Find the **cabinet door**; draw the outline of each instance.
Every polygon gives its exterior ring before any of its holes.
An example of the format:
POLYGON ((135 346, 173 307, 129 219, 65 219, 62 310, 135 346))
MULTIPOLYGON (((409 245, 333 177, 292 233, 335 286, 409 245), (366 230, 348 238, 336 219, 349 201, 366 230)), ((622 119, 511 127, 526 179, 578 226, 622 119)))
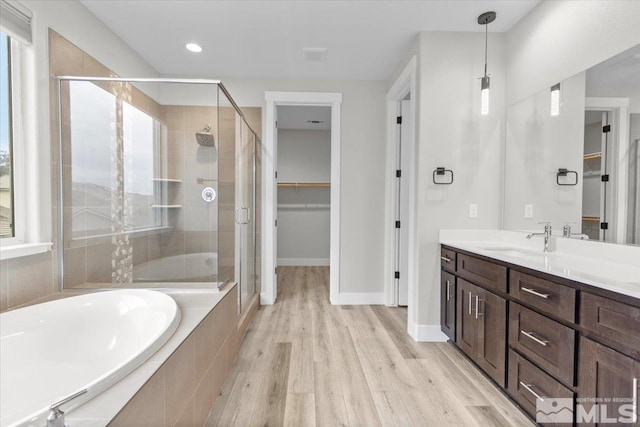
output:
POLYGON ((477 348, 477 357, 476 361, 480 367, 502 387, 505 387, 506 357, 506 300, 490 292, 480 288, 476 288, 476 298, 474 310, 476 314, 478 331, 477 348))
POLYGON ((442 270, 441 275, 441 330, 454 342, 456 338, 455 333, 455 322, 456 314, 455 310, 456 302, 456 295, 455 276, 442 270))
MULTIPOLYGON (((618 424, 625 422, 618 417, 624 416, 626 420, 626 425, 638 425, 638 421, 632 424, 628 424, 631 419, 633 403, 633 398, 637 399, 638 394, 638 383, 640 379, 640 362, 586 338, 581 338, 579 352, 578 397, 582 399, 612 399, 606 403, 599 403, 599 409, 601 425, 612 425, 610 420, 607 424, 605 418, 617 418, 618 424)), ((580 403, 587 413, 593 409, 591 403, 580 403)), ((579 425, 599 425, 598 420, 590 420, 592 422, 579 425)), ((584 421, 580 419, 580 408, 576 408, 577 422, 584 421)))
POLYGON ((477 321, 474 312, 475 308, 474 304, 477 293, 477 287, 462 279, 458 278, 456 287, 457 291, 456 326, 456 343, 461 350, 471 358, 475 359, 477 336, 477 321))

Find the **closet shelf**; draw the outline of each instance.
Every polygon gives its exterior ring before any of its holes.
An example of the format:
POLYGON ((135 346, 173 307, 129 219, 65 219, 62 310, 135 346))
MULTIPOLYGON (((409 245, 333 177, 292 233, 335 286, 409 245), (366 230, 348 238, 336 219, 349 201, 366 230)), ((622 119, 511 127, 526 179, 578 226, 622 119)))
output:
POLYGON ((164 178, 153 178, 153 181, 156 182, 160 182, 177 183, 182 183, 182 180, 178 179, 164 178))
POLYGON ((278 182, 278 187, 289 187, 300 188, 304 187, 309 188, 330 188, 331 184, 330 183, 314 182, 278 182))
POLYGON ((595 153, 585 154, 583 157, 584 160, 587 160, 598 159, 602 157, 602 153, 601 152, 597 152, 595 153))
POLYGON ((590 216, 583 216, 582 219, 582 221, 587 222, 600 222, 600 217, 590 216))

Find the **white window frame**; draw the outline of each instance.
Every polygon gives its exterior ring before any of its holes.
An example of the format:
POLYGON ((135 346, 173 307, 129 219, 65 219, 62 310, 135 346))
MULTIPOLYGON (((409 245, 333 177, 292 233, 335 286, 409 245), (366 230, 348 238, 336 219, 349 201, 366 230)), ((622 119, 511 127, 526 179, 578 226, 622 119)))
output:
POLYGON ((49 151, 37 145, 36 91, 35 70, 31 67, 33 60, 31 53, 24 50, 33 49, 8 34, 10 41, 11 104, 12 148, 13 199, 14 237, 0 239, 0 260, 3 260, 51 251, 52 243, 43 239, 43 230, 49 230, 44 223, 51 218, 43 214, 43 205, 49 205, 41 183, 51 181, 43 178, 51 175, 48 155, 45 163, 43 157, 49 151))

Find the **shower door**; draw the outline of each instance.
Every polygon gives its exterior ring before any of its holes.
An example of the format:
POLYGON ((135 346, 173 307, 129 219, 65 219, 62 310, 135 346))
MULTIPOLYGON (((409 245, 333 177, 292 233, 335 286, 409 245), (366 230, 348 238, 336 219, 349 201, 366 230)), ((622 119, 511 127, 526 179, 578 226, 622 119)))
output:
POLYGON ((239 241, 238 249, 239 261, 239 272, 237 276, 240 289, 239 295, 241 312, 243 312, 255 292, 256 272, 256 149, 256 138, 254 133, 244 121, 241 116, 237 115, 237 134, 236 139, 238 158, 238 175, 236 212, 237 234, 239 241))

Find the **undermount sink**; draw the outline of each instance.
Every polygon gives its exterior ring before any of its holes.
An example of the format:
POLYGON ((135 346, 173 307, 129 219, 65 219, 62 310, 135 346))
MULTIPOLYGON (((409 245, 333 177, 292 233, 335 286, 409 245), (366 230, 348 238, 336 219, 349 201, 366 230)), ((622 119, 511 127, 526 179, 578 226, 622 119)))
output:
POLYGON ((518 257, 525 257, 538 259, 548 257, 552 255, 552 253, 546 252, 546 253, 541 251, 539 252, 531 250, 513 247, 482 247, 478 249, 480 249, 488 251, 500 253, 500 254, 509 256, 518 257))

